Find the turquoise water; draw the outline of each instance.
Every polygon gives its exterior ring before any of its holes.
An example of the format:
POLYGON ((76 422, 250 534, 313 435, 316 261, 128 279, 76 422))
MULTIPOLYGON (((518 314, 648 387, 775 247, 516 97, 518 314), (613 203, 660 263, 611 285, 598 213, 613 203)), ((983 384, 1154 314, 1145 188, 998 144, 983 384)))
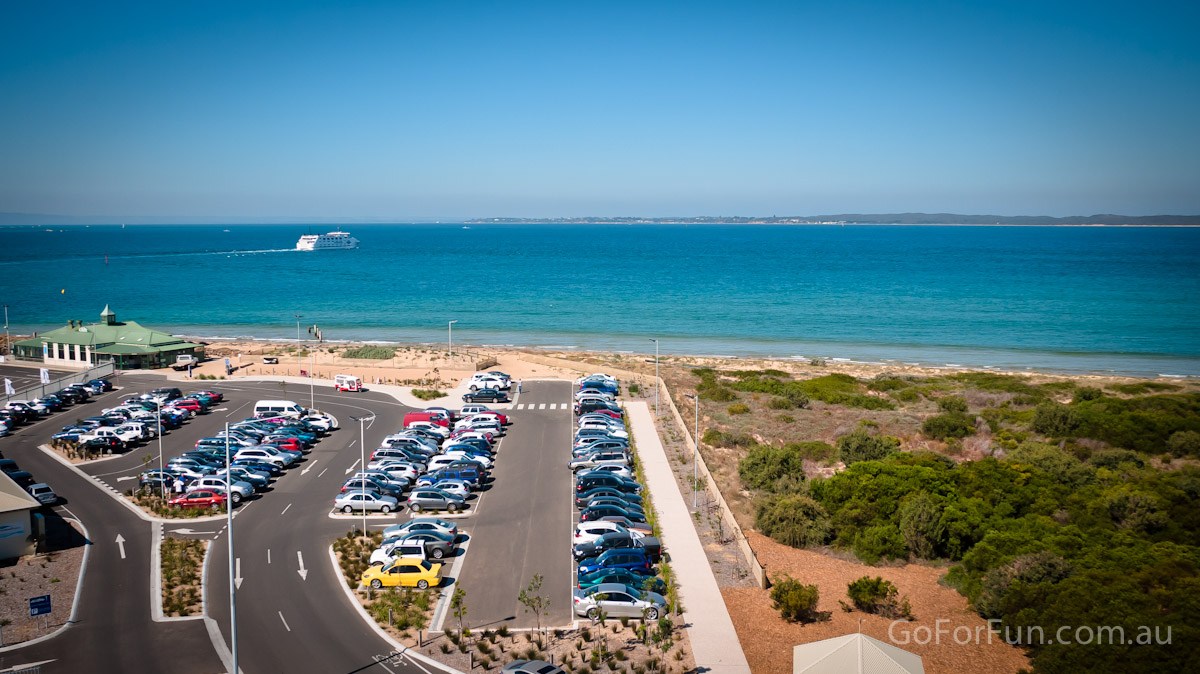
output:
POLYGON ((453 319, 455 342, 653 352, 652 336, 666 353, 835 358, 991 367, 1200 376, 1200 229, 859 226, 609 226, 424 224, 347 226, 363 245, 359 250, 307 252, 291 251, 299 235, 331 228, 299 226, 121 226, 0 228, 0 291, 15 331, 45 330, 75 319, 95 320, 106 302, 121 317, 182 334, 204 337, 295 338, 297 313, 303 326, 320 325, 327 340, 442 342, 453 319))

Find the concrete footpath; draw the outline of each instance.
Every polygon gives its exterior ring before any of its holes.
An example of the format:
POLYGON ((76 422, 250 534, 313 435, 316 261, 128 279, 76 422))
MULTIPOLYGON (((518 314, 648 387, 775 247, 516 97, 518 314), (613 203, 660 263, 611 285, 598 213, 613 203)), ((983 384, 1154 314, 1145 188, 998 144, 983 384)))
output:
POLYGON ((639 401, 625 404, 648 486, 658 513, 664 547, 668 552, 689 626, 688 633, 697 669, 718 674, 749 674, 750 670, 733 624, 693 523, 690 512, 680 491, 655 428, 648 403, 639 401))

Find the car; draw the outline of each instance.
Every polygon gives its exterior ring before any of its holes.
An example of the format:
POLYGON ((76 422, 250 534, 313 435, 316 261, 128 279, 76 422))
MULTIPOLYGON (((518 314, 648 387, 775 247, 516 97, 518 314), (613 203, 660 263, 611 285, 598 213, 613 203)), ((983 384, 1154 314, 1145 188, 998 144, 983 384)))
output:
POLYGON ((85 382, 90 385, 99 386, 101 390, 105 392, 113 390, 113 386, 111 382, 106 379, 95 379, 85 382))
POLYGON ((369 560, 370 566, 385 566, 395 559, 404 557, 420 559, 428 559, 424 542, 420 541, 405 542, 398 540, 381 546, 372 553, 369 560))
POLYGON ((641 505, 631 503, 618 496, 599 496, 590 500, 581 511, 596 507, 607 505, 613 505, 628 511, 630 517, 635 517, 644 518, 644 509, 641 505))
POLYGON ((454 536, 458 536, 458 526, 448 521, 436 518, 423 517, 414 518, 407 522, 387 527, 383 531, 384 538, 409 533, 413 533, 425 531, 437 531, 454 536))
POLYGON ((661 545, 657 537, 639 536, 634 536, 629 531, 607 533, 588 543, 581 543, 573 546, 572 552, 576 561, 586 558, 596 556, 607 550, 620 548, 639 549, 643 550, 652 563, 657 561, 661 556, 661 545))
POLYGON ((484 388, 472 391, 463 395, 462 398, 463 402, 479 402, 483 401, 494 402, 509 402, 509 398, 507 392, 492 388, 484 388))
POLYGON ((368 469, 364 471, 359 471, 352 475, 351 479, 362 477, 370 478, 389 486, 402 490, 410 486, 411 480, 404 478, 397 478, 385 471, 376 469, 368 469))
POLYGON ((641 485, 634 480, 621 477, 604 471, 597 472, 589 471, 576 475, 576 493, 582 493, 598 487, 611 487, 626 493, 640 493, 641 485))
POLYGON ((226 496, 224 492, 210 489, 192 491, 171 499, 168 503, 171 507, 179 509, 196 509, 203 508, 217 510, 224 506, 226 502, 226 496))
POLYGON ((635 522, 645 522, 645 518, 643 514, 616 505, 608 504, 602 505, 595 505, 587 507, 580 512, 580 521, 592 521, 607 516, 621 516, 635 522))
POLYGON ((599 411, 605 411, 620 414, 622 409, 615 404, 605 400, 594 398, 587 398, 574 404, 574 411, 577 416, 587 413, 599 411))
POLYGON ((424 510, 446 510, 451 513, 467 508, 464 500, 433 487, 413 488, 407 500, 408 508, 415 513, 424 510))
POLYGON ((584 509, 593 498, 607 497, 616 497, 628 503, 641 507, 643 503, 643 499, 640 495, 627 493, 611 487, 598 487, 575 495, 575 504, 577 508, 584 509))
POLYGON ((613 522, 619 524, 632 532, 639 532, 646 536, 652 535, 653 531, 650 525, 645 522, 638 522, 630 520, 629 518, 616 515, 608 515, 600 518, 594 521, 601 522, 613 522))
POLYGON ((508 379, 486 374, 478 373, 468 382, 468 389, 473 392, 490 389, 503 391, 511 388, 511 383, 508 379))
POLYGON ((634 475, 632 470, 629 466, 618 463, 607 463, 598 465, 592 468, 590 472, 605 472, 628 479, 633 479, 634 475))
POLYGON ((590 471, 604 465, 615 465, 628 467, 630 459, 629 455, 622 451, 616 450, 599 450, 593 453, 571 459, 567 464, 570 469, 576 472, 590 471))
POLYGON ((573 593, 573 609, 575 614, 597 621, 602 614, 615 618, 634 618, 643 619, 647 622, 657 621, 666 611, 666 601, 660 594, 646 591, 637 591, 621 584, 599 584, 586 589, 576 589, 573 593))
POLYGON ((231 463, 231 466, 240 466, 251 470, 269 474, 274 477, 280 475, 283 469, 280 464, 258 460, 246 457, 239 459, 235 458, 231 463))
POLYGON ((432 530, 411 532, 399 540, 403 542, 421 541, 425 546, 427 557, 440 560, 453 554, 455 547, 456 535, 432 530))
POLYGON ((616 522, 602 521, 579 522, 576 526, 572 536, 572 546, 593 541, 604 534, 613 532, 630 533, 636 538, 645 535, 639 531, 633 531, 616 522))
POLYGON ((660 594, 665 594, 667 590, 666 583, 659 577, 652 575, 645 575, 625 569, 612 568, 614 569, 601 569, 588 574, 578 575, 576 584, 579 589, 586 589, 604 583, 620 583, 641 590, 647 590, 660 594))
POLYGON ((170 401, 182 398, 183 394, 179 388, 171 387, 164 387, 151 390, 147 395, 152 399, 162 399, 165 401, 170 401))
POLYGON ((43 505, 52 505, 58 502, 58 497, 50 486, 45 483, 35 483, 26 488, 30 495, 43 505))
POLYGON ((295 458, 289 454, 285 454, 281 451, 273 451, 269 448, 263 447, 240 448, 233 457, 235 461, 243 459, 253 459, 259 461, 264 461, 276 464, 283 468, 291 465, 295 462, 295 458))
POLYGON ((459 461, 465 461, 479 464, 485 469, 491 470, 493 463, 491 456, 475 451, 470 451, 457 449, 445 452, 442 456, 454 458, 459 461))
POLYGON ((339 494, 334 500, 334 508, 339 509, 348 514, 356 512, 371 511, 378 511, 385 514, 395 511, 399 508, 399 500, 392 496, 380 494, 376 492, 359 489, 339 494))
MULTIPOLYGON (((243 466, 231 465, 229 471, 235 482, 239 481, 248 483, 252 485, 257 493, 263 491, 270 485, 270 476, 261 472, 253 471, 243 466)), ((225 470, 219 470, 214 476, 224 479, 225 475, 225 470)))
POLYGON ((319 413, 314 413, 310 412, 307 416, 303 417, 303 420, 319 431, 327 433, 335 429, 335 425, 334 418, 328 415, 319 413))
POLYGON ((198 478, 189 484, 186 491, 190 492, 201 489, 219 491, 229 492, 232 502, 235 506, 254 494, 254 488, 252 484, 242 481, 236 481, 231 484, 225 479, 214 474, 198 478))
POLYGON ((592 452, 604 450, 629 452, 629 441, 610 438, 608 439, 590 439, 584 443, 577 444, 572 447, 572 455, 578 457, 592 452))
POLYGON ((125 447, 123 443, 117 438, 106 438, 95 437, 88 439, 79 441, 77 449, 80 453, 85 455, 92 454, 102 454, 123 451, 125 447))
POLYGON ((342 494, 354 491, 368 491, 383 495, 390 496, 399 499, 403 492, 403 489, 369 477, 354 477, 344 482, 341 490, 342 494))
POLYGON ((433 486, 453 496, 459 497, 465 501, 469 498, 472 492, 471 486, 467 481, 459 479, 448 478, 436 482, 433 486))
POLYGON ((542 660, 534 660, 518 659, 510 662, 502 667, 500 671, 504 674, 566 674, 565 670, 555 665, 542 660))
POLYGON ((386 463, 375 468, 370 468, 370 470, 377 470, 385 474, 392 480, 403 480, 410 486, 419 476, 424 468, 418 468, 419 464, 400 462, 386 463))
POLYGON ((653 571, 649 556, 643 550, 635 548, 617 548, 608 550, 597 556, 585 558, 579 561, 579 565, 577 570, 579 574, 587 574, 603 568, 623 568, 648 575, 653 571))
POLYGON ((436 585, 440 582, 439 575, 442 565, 438 563, 432 563, 426 560, 413 558, 400 558, 383 567, 370 567, 362 574, 361 583, 377 590, 383 587, 414 586, 421 590, 436 585))

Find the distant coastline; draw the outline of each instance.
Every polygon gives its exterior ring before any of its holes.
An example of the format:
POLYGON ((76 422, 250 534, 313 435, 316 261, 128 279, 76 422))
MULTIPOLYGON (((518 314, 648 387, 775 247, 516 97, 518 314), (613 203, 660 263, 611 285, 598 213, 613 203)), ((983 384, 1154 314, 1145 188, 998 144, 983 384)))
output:
POLYGON ((455 218, 307 217, 293 216, 255 217, 223 216, 85 216, 0 212, 0 226, 141 225, 284 225, 297 226, 429 224, 456 225, 512 224, 523 225, 548 224, 615 225, 809 225, 823 226, 876 225, 1043 227, 1200 227, 1200 215, 1168 215, 1134 216, 1107 214, 1067 217, 975 215, 944 213, 921 213, 841 214, 798 216, 715 216, 674 217, 596 216, 556 218, 530 218, 500 217, 459 219, 455 218))

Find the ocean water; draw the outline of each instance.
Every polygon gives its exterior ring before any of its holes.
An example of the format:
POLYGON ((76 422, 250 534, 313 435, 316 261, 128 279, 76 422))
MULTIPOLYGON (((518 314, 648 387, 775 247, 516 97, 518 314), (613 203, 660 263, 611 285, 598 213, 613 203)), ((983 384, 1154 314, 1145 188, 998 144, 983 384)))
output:
POLYGON ((107 303, 119 317, 185 335, 207 337, 296 338, 296 313, 302 326, 320 325, 325 339, 444 343, 452 319, 455 343, 556 347, 654 353, 650 338, 659 338, 662 352, 742 356, 821 357, 868 361, 1200 377, 1200 229, 874 226, 488 225, 348 225, 361 244, 358 250, 303 252, 293 250, 297 237, 331 228, 285 225, 0 227, 0 292, 15 332, 52 329, 72 319, 96 320, 107 303))

